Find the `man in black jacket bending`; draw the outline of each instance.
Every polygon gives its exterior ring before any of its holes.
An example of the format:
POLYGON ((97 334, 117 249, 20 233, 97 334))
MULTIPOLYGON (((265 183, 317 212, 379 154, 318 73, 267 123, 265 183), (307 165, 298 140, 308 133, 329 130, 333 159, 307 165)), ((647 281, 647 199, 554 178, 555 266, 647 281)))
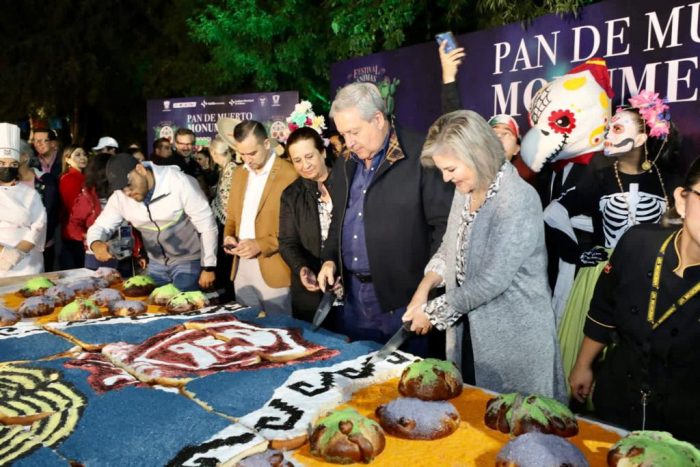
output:
MULTIPOLYGON (((370 83, 353 83, 340 90, 332 104, 330 115, 346 143, 346 151, 338 158, 331 176, 333 210, 332 221, 322 255, 323 264, 317 280, 323 290, 341 277, 345 288, 345 307, 334 316, 336 330, 355 340, 368 339, 383 343, 399 329, 403 312, 423 274, 424 268, 440 244, 445 230, 453 193, 452 185, 443 183, 437 170, 422 167, 419 160, 423 139, 395 128, 386 114, 385 104, 376 86, 370 83)), ((413 337, 409 350, 419 354, 427 354, 428 341, 413 337)))

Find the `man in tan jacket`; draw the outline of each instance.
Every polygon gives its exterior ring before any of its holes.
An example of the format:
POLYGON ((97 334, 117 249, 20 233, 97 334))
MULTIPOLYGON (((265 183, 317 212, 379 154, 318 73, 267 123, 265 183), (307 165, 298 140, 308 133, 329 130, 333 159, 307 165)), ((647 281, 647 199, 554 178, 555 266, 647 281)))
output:
POLYGON ((280 199, 282 191, 298 177, 291 163, 276 156, 264 127, 260 122, 248 120, 237 125, 233 132, 235 149, 244 162, 244 170, 236 170, 232 178, 224 236, 224 251, 234 256, 231 277, 233 281, 237 302, 248 306, 259 306, 269 314, 282 314, 291 315, 291 297, 290 292, 291 272, 278 251, 278 242, 280 199))

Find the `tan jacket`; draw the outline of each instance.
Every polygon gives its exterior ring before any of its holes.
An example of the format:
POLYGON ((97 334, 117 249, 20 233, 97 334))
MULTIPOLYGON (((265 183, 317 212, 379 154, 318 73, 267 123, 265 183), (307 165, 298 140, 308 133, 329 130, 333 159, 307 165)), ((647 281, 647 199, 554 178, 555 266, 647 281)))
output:
MULTIPOLYGON (((291 283, 291 272, 278 251, 279 218, 281 194, 298 176, 292 165, 285 160, 278 157, 274 162, 264 188, 258 208, 255 223, 256 241, 261 251, 257 258, 259 263, 263 278, 268 286, 274 288, 289 287, 291 283)), ((227 211, 227 219, 224 230, 224 236, 232 236, 238 239, 241 223, 243 204, 248 178, 248 171, 242 168, 235 171, 231 181, 231 187, 227 211)), ((239 258, 235 255, 230 279, 235 280, 239 258)))

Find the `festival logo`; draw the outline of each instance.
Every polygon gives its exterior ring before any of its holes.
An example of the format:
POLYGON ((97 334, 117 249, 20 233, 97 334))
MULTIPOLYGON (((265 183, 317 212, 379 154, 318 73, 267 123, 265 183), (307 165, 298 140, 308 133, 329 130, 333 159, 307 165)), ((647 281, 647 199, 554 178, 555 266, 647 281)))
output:
POLYGON ((400 82, 399 78, 392 78, 386 74, 386 69, 377 65, 370 65, 353 69, 352 73, 347 75, 346 84, 354 82, 367 82, 374 83, 378 87, 386 105, 388 114, 393 115, 395 108, 395 95, 400 82))
POLYGON ((280 105, 279 100, 280 102, 280 95, 276 94, 272 96, 272 106, 275 107, 279 107, 280 105))
POLYGON ((164 102, 163 100, 163 111, 170 111, 170 104, 171 104, 169 100, 165 100, 164 102))

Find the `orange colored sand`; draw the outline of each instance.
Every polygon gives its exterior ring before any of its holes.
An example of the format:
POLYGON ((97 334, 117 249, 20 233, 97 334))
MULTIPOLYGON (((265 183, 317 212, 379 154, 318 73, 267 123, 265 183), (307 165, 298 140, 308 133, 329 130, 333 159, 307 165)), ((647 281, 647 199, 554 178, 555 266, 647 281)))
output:
MULTIPOLYGON (((484 417, 486 403, 493 396, 479 389, 465 387, 463 393, 457 398, 451 400, 460 414, 462 420, 459 428, 454 434, 442 439, 431 441, 415 441, 402 439, 387 435, 385 450, 370 464, 377 467, 393 467, 398 466, 411 467, 494 466, 497 453, 510 438, 506 435, 485 426, 484 417)), ((579 420, 579 435, 568 439, 581 450, 592 466, 606 466, 606 458, 609 448, 620 438, 618 434, 586 421, 579 420)), ((398 392, 398 378, 384 383, 365 388, 355 393, 350 401, 338 408, 352 407, 362 414, 376 420, 374 412, 377 407, 400 396, 398 392)), ((308 467, 330 465, 310 455, 308 442, 294 453, 294 458, 308 467)))

